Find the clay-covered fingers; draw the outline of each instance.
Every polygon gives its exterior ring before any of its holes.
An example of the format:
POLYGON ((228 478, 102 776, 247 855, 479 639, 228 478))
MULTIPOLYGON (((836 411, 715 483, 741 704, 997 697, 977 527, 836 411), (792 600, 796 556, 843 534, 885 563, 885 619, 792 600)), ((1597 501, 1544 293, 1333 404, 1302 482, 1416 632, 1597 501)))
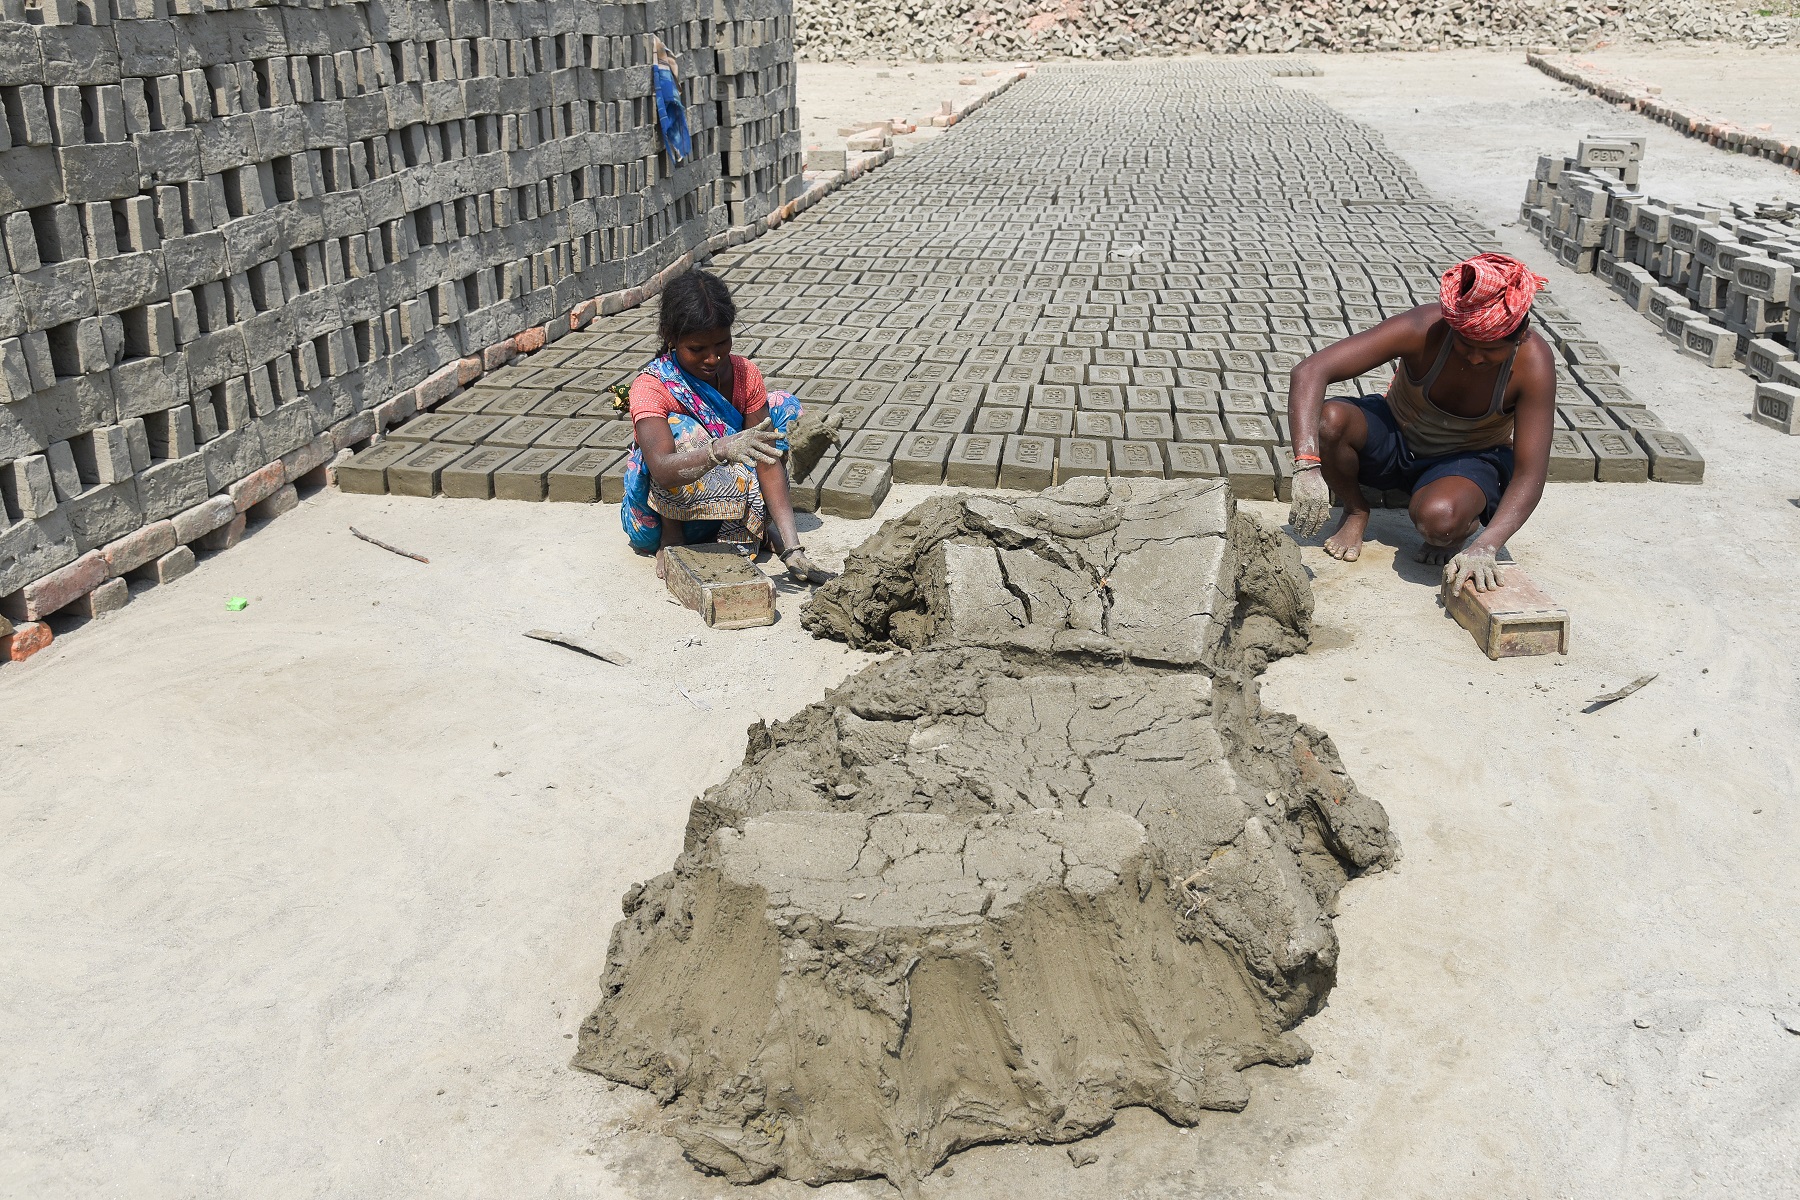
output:
POLYGON ((796 549, 788 554, 783 561, 789 575, 797 582, 811 584, 822 584, 835 577, 832 573, 812 563, 803 549, 796 549))
POLYGON ((1460 589, 1465 581, 1472 583, 1477 591, 1486 592, 1502 586, 1503 574, 1493 554, 1463 552, 1454 556, 1445 565, 1443 575, 1446 585, 1453 594, 1460 589))
POLYGON ((1299 537, 1312 537, 1323 527, 1330 514, 1329 488, 1318 469, 1307 469, 1294 474, 1292 485, 1292 498, 1288 523, 1299 537))
POLYGON ((781 453, 779 445, 781 434, 766 417, 761 423, 749 429, 719 439, 719 457, 726 461, 753 466, 779 462, 781 453))

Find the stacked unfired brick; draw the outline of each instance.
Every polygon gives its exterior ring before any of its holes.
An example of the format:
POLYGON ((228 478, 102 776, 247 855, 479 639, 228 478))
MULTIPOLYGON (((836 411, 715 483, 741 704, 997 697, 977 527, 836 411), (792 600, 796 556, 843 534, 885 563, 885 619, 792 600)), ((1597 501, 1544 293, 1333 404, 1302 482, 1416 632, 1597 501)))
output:
POLYGON ((671 265, 751 234, 802 187, 787 0, 673 0, 603 5, 592 0, 230 4, 193 0, 3 0, 0 20, 0 396, 0 611, 22 623, 65 609, 92 614, 125 602, 128 576, 163 580, 192 564, 192 550, 228 546, 250 518, 291 508, 296 481, 510 358, 585 324, 605 295, 616 309, 671 265), (663 151, 651 95, 651 36, 676 55, 693 135, 694 156, 675 165, 663 151))
POLYGON ((1589 136, 1572 158, 1540 157, 1536 176, 1528 185, 1521 217, 1569 269, 1600 275, 1625 302, 1659 326, 1680 351, 1719 369, 1742 365, 1757 381, 1752 418, 1786 433, 1800 433, 1800 209, 1796 202, 1738 202, 1723 206, 1664 203, 1637 188, 1644 143, 1640 137, 1589 136))
POLYGON ((800 0, 795 5, 796 37, 801 58, 818 61, 872 57, 924 59, 1043 57, 1108 58, 1191 52, 1262 53, 1307 50, 1401 50, 1545 43, 1574 47, 1629 38, 1650 41, 1713 39, 1780 44, 1794 35, 1795 20, 1702 0, 1369 0, 1351 5, 1318 1, 1173 0, 1165 4, 1095 0, 901 0, 877 5, 845 0, 800 0))

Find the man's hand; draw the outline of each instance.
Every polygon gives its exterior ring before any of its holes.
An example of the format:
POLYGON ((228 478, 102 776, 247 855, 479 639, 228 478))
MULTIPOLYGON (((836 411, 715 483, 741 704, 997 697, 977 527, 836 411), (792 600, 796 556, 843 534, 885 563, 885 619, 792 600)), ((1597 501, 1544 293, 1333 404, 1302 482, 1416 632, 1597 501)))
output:
POLYGON ((1297 536, 1310 538, 1322 528, 1331 513, 1330 493, 1321 470, 1314 464, 1295 471, 1292 480, 1292 500, 1288 521, 1297 536))
POLYGON ((1503 587, 1504 580, 1494 550, 1472 545, 1456 555, 1445 565, 1443 576, 1445 585, 1452 596, 1459 592, 1464 580, 1472 582, 1479 593, 1503 587))
POLYGON ((712 456, 718 461, 736 463, 752 467, 779 462, 780 452, 776 447, 782 435, 774 429, 771 418, 766 418, 756 426, 738 433, 714 440, 711 449, 712 456))

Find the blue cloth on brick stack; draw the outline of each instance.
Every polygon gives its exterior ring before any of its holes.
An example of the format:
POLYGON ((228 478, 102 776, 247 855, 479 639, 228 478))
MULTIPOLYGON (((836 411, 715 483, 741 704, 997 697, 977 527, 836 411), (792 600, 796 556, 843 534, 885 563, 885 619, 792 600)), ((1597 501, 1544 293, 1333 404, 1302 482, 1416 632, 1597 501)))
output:
POLYGON ((692 156, 691 143, 686 113, 673 72, 665 65, 653 65, 654 91, 658 120, 666 147, 672 159, 678 164, 692 156))

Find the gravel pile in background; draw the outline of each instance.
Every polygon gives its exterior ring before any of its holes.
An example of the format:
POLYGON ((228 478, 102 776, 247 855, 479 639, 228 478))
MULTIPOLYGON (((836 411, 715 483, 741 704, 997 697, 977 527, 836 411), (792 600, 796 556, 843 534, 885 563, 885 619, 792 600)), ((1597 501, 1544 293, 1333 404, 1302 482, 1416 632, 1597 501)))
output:
POLYGON ((1349 6, 1305 0, 1270 4, 1252 0, 1173 0, 1165 4, 1069 0, 901 0, 874 4, 863 0, 794 0, 796 43, 802 61, 885 58, 928 61, 1009 58, 1120 58, 1190 52, 1239 53, 1404 50, 1547 44, 1565 48, 1588 48, 1602 41, 1729 40, 1761 45, 1786 43, 1800 33, 1800 19, 1694 0, 1609 3, 1604 0, 1366 0, 1349 6))

